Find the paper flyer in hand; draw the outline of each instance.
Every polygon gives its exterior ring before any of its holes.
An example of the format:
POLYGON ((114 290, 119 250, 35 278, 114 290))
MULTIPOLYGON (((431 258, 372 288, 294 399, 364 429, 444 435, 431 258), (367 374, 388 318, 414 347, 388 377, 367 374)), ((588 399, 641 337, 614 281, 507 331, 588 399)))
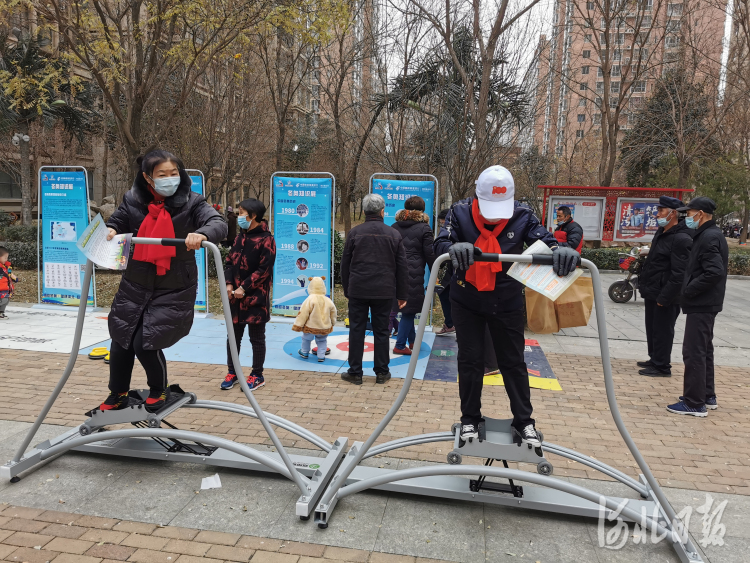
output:
MULTIPOLYGON (((576 268, 566 276, 560 277, 553 270, 551 265, 524 263, 514 263, 508 271, 508 275, 519 281, 529 288, 554 301, 567 289, 572 285, 575 280, 583 274, 583 270, 576 268)), ((537 241, 523 252, 523 254, 543 254, 552 255, 554 251, 541 241, 537 241)))
POLYGON ((107 241, 108 229, 101 215, 97 214, 85 230, 76 245, 86 257, 100 267, 116 270, 124 270, 127 266, 129 257, 132 233, 115 235, 111 240, 107 241))

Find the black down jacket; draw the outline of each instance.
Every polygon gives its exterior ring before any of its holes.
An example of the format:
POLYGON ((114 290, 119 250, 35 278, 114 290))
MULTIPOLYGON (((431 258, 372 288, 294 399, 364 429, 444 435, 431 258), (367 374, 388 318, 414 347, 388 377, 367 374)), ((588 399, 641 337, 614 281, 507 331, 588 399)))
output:
MULTIPOLYGON (((111 308, 108 323, 111 338, 126 349, 130 346, 133 334, 142 316, 144 349, 156 350, 170 347, 189 333, 193 320, 198 274, 194 251, 190 251, 183 245, 176 248, 176 257, 172 258, 170 270, 163 276, 156 276, 156 266, 152 263, 135 260, 131 256, 111 308)), ((165 199, 165 207, 172 217, 176 238, 183 238, 193 232, 205 235, 210 242, 217 243, 226 238, 228 227, 221 215, 206 202, 202 195, 191 191, 191 181, 185 170, 180 170, 181 182, 175 194, 165 199)), ((138 172, 132 188, 123 196, 123 201, 107 222, 107 226, 119 233, 132 233, 136 235, 148 211, 148 204, 154 199, 142 174, 138 172)))
POLYGON ((420 210, 403 210, 396 212, 396 222, 391 226, 402 235, 408 268, 408 291, 407 304, 400 311, 407 314, 416 314, 421 312, 424 300, 425 288, 425 264, 431 269, 436 257, 433 247, 434 239, 433 233, 429 225, 429 217, 420 210))
POLYGON ((713 220, 709 220, 695 231, 692 248, 688 261, 682 287, 681 305, 684 314, 706 312, 717 313, 722 310, 725 295, 728 270, 728 245, 722 233, 713 220))
POLYGON ((683 281, 692 243, 692 231, 685 226, 683 221, 666 231, 660 227, 655 234, 643 268, 639 276, 638 284, 641 295, 644 299, 656 300, 659 305, 666 306, 678 303, 683 281))

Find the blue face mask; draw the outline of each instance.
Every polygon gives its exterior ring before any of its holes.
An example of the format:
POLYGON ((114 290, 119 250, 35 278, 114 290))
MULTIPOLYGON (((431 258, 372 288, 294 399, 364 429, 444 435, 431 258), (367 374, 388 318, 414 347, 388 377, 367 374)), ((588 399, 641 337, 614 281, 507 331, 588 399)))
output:
POLYGON ((659 227, 664 227, 668 224, 671 219, 670 218, 669 214, 666 218, 657 218, 657 223, 659 227))
POLYGON ((152 179, 154 183, 154 190, 160 195, 164 197, 171 197, 176 191, 180 184, 181 180, 180 176, 175 176, 171 177, 152 179))
POLYGON ((251 222, 249 221, 247 216, 238 216, 237 221, 239 228, 247 230, 250 226, 251 222))
POLYGON ((685 224, 687 228, 693 229, 697 229, 699 225, 699 223, 694 217, 688 216, 685 219, 685 224))

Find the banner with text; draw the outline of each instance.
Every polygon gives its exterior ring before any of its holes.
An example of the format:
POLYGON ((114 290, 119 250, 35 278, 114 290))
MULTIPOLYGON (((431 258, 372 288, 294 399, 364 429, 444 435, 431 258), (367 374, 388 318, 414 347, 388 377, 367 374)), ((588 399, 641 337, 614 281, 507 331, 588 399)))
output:
POLYGON ((390 225, 395 222, 395 216, 398 211, 404 208, 404 202, 412 196, 419 196, 425 200, 425 213, 430 217, 430 225, 434 230, 435 185, 433 181, 409 181, 373 178, 372 193, 381 195, 385 201, 385 224, 390 225))
POLYGON ((277 251, 273 276, 273 291, 272 314, 295 317, 307 296, 310 277, 325 277, 326 294, 331 297, 332 259, 332 205, 333 191, 331 178, 296 178, 276 176, 273 180, 273 228, 277 251))
POLYGON ((566 206, 570 208, 573 221, 577 223, 582 227, 584 235, 584 240, 602 240, 603 222, 604 218, 605 198, 599 197, 585 197, 553 196, 549 198, 547 223, 550 232, 554 232, 556 225, 558 208, 562 206, 566 206))
POLYGON ((616 208, 614 241, 650 242, 658 228, 656 218, 658 199, 642 198, 618 198, 616 208))
MULTIPOLYGON (((41 168, 39 173, 40 185, 40 197, 39 206, 42 253, 43 257, 40 299, 42 303, 74 306, 79 305, 86 262, 86 258, 77 247, 77 241, 89 223, 86 171, 82 169, 57 172, 50 169, 41 168)), ((88 292, 87 305, 94 305, 93 278, 88 292)))
MULTIPOLYGON (((207 250, 202 248, 195 252, 195 256, 198 273, 198 283, 197 292, 194 310, 198 312, 207 312, 207 289, 206 278, 207 250)), ((201 195, 204 195, 203 176, 195 170, 187 170, 192 182, 191 190, 201 195)), ((223 263, 216 266, 223 267, 223 263)))

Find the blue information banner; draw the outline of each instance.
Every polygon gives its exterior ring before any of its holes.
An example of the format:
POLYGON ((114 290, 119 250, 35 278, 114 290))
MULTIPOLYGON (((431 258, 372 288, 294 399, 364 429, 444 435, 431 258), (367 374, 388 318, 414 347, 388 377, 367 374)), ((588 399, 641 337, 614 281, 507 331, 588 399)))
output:
MULTIPOLYGON (((206 273, 206 254, 207 250, 202 248, 195 252, 195 256, 198 272, 198 283, 197 292, 194 310, 198 312, 207 312, 207 296, 206 273)), ((203 176, 199 174, 196 175, 190 174, 192 182, 191 190, 201 195, 204 195, 203 176)), ((223 267, 223 264, 218 264, 217 268, 223 267)), ((194 172, 190 169, 189 173, 194 172)))
POLYGON ((277 251, 273 277, 273 291, 272 314, 295 317, 308 296, 309 277, 325 277, 326 294, 331 297, 332 219, 332 178, 293 178, 276 176, 273 180, 273 228, 277 251))
POLYGON ((434 230, 434 225, 435 185, 433 181, 410 181, 377 179, 373 179, 372 192, 382 196, 385 201, 385 224, 390 225, 395 222, 395 216, 398 211, 404 208, 404 204, 405 200, 413 196, 421 196, 425 201, 425 213, 430 217, 430 225, 434 230))
MULTIPOLYGON (((73 170, 58 172, 41 168, 40 173, 40 200, 39 204, 42 240, 42 264, 41 293, 40 298, 42 303, 76 306, 80 304, 81 291, 85 270, 86 258, 76 245, 77 241, 89 223, 86 170, 73 170)), ((88 292, 87 305, 94 305, 93 280, 88 292)))
MULTIPOLYGON (((434 231, 435 185, 433 181, 408 181, 374 178, 372 188, 372 193, 381 195, 385 201, 385 212, 384 221, 388 226, 396 222, 395 217, 398 211, 404 209, 404 202, 412 196, 420 196, 425 202, 425 213, 429 216, 430 226, 434 231)), ((429 281, 429 267, 425 267, 425 287, 429 281)))

